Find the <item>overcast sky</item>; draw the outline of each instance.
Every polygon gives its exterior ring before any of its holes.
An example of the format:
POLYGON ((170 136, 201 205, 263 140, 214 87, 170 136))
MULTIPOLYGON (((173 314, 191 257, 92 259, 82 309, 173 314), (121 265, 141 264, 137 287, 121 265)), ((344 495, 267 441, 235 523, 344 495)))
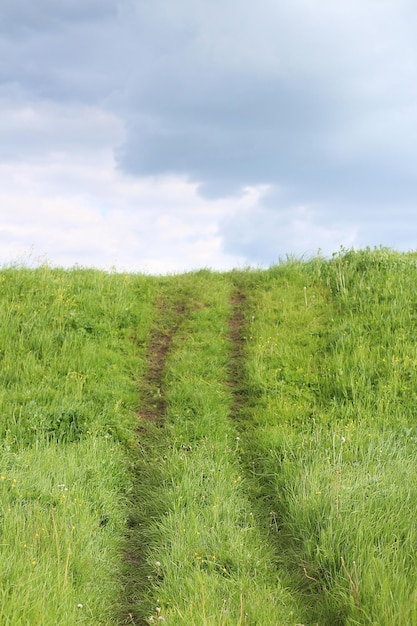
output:
POLYGON ((271 265, 288 254, 308 257, 320 250, 327 255, 341 248, 386 245, 402 251, 417 249, 417 2, 411 0, 91 0, 0 0, 0 264, 16 261, 35 263, 42 259, 59 266, 82 265, 133 271, 174 272, 204 267, 216 269, 271 265))

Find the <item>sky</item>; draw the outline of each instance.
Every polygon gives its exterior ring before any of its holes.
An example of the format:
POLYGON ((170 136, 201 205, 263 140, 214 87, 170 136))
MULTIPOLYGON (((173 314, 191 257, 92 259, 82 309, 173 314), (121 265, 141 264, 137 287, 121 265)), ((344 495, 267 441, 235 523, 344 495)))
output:
POLYGON ((15 263, 94 267, 128 272, 173 273, 201 268, 268 267, 289 255, 307 259, 319 253, 327 256, 341 249, 386 246, 402 251, 417 250, 417 3, 410 0, 195 0, 0 0, 0 265, 15 263))

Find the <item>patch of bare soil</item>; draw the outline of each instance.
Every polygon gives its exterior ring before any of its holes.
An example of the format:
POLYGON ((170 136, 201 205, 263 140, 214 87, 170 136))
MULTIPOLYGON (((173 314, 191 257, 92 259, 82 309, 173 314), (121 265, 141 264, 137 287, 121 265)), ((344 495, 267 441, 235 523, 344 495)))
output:
POLYGON ((245 295, 238 289, 231 297, 229 301, 232 311, 229 321, 229 335, 231 343, 230 376, 230 385, 233 396, 233 402, 231 412, 232 417, 237 416, 241 410, 244 404, 244 394, 242 382, 243 376, 243 367, 245 343, 244 331, 245 325, 244 310, 246 302, 245 295))
MULTIPOLYGON (((139 423, 137 431, 141 447, 145 450, 148 445, 153 446, 147 440, 147 434, 146 423, 152 423, 163 428, 166 409, 164 386, 164 374, 166 366, 166 361, 172 346, 173 340, 181 325, 188 310, 185 301, 171 307, 162 300, 158 305, 159 311, 158 321, 151 335, 146 357, 146 369, 140 384, 140 408, 138 412, 139 423)), ((135 493, 135 486, 133 486, 131 515, 129 519, 124 560, 126 566, 124 610, 121 616, 121 624, 126 625, 146 626, 149 622, 140 615, 139 601, 147 593, 147 567, 145 555, 147 547, 142 534, 142 527, 146 522, 147 517, 152 517, 152 511, 145 512, 141 509, 137 510, 138 503, 140 496, 135 493)), ((143 469, 146 458, 138 459, 137 480, 142 489, 145 484, 147 491, 152 492, 158 489, 158 476, 150 476, 143 469)))
POLYGON ((147 365, 145 373, 141 383, 141 406, 138 412, 138 416, 145 421, 150 421, 162 423, 164 418, 166 406, 163 388, 163 377, 165 369, 165 363, 172 344, 173 338, 177 332, 183 320, 186 310, 185 303, 178 304, 173 311, 168 311, 165 303, 160 303, 160 322, 153 331, 146 356, 147 365), (172 321, 167 323, 167 319, 172 317, 172 321))

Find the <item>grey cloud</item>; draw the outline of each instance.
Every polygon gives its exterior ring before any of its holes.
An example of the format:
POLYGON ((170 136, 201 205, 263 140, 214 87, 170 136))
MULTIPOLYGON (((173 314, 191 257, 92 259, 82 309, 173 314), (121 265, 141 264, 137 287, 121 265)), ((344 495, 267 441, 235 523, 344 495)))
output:
POLYGON ((123 135, 121 124, 117 118, 97 109, 89 107, 78 108, 74 110, 69 106, 44 105, 35 107, 29 106, 16 109, 12 107, 3 107, 3 113, 0 122, 0 161, 17 161, 35 159, 44 159, 47 154, 54 153, 58 155, 72 152, 78 160, 82 157, 97 158, 102 151, 110 150, 109 145, 119 142, 123 135))
MULTIPOLYGON (((237 195, 246 186, 269 185, 271 190, 259 206, 259 215, 250 212, 221 226, 226 245, 257 259, 273 253, 275 232, 286 233, 281 242, 304 235, 300 223, 310 224, 317 240, 350 239, 361 236, 361 231, 346 226, 353 219, 376 218, 383 206, 392 214, 412 205, 417 197, 417 143, 414 136, 417 125, 417 42, 414 0, 322 0, 317 4, 306 0, 261 0, 255 5, 234 0, 215 2, 188 0, 124 0, 38 0, 3 0, 0 9, 0 94, 8 103, 30 100, 58 105, 99 106, 118 116, 124 124, 126 140, 115 148, 119 169, 139 177, 178 173, 199 184, 200 194, 211 197, 237 195), (314 213, 294 213, 299 206, 314 207, 314 213), (341 226, 339 215, 348 216, 341 226)), ((17 134, 16 146, 24 152, 24 137, 17 134)))
POLYGON ((96 22, 101 19, 115 16, 117 12, 117 4, 112 0, 58 0, 38 0, 32 3, 25 0, 2 0, 0 7, 0 32, 3 37, 11 38, 22 37, 26 38, 34 33, 44 33, 49 31, 66 30, 75 22, 96 22))
POLYGON ((262 201, 258 207, 241 212, 223 221, 220 226, 224 252, 230 254, 244 256, 250 264, 269 265, 290 253, 309 258, 319 251, 328 256, 342 246, 346 247, 385 246, 407 250, 416 249, 417 227, 415 217, 415 207, 409 206, 398 210, 387 206, 369 210, 362 207, 362 214, 359 219, 352 219, 352 214, 357 213, 357 207, 348 205, 309 207, 292 206, 276 197, 275 204, 265 205, 262 201))
POLYGON ((340 220, 339 225, 336 218, 333 224, 321 224, 322 216, 316 211, 302 207, 283 205, 277 203, 274 208, 261 205, 255 209, 248 210, 223 221, 220 228, 225 253, 245 256, 250 264, 268 265, 272 262, 278 262, 287 252, 302 256, 315 254, 319 248, 326 254, 334 249, 335 240, 348 245, 352 244, 356 233, 340 220))
POLYGON ((56 2, 48 0, 31 3, 25 0, 17 2, 7 0, 0 5, 0 95, 9 100, 38 102, 43 101, 80 104, 102 104, 115 91, 120 91, 126 78, 126 59, 129 55, 123 33, 123 24, 118 17, 118 4, 113 0, 96 0, 56 2))
MULTIPOLYGON (((379 15, 381 32, 377 28, 380 5, 372 1, 362 4, 369 10, 365 15, 356 2, 352 13, 340 10, 347 23, 341 24, 337 9, 329 10, 330 17, 325 24, 302 14, 305 2, 283 3, 283 10, 264 0, 259 9, 271 10, 271 24, 254 16, 253 28, 248 15, 236 9, 236 20, 251 37, 251 43, 259 47, 266 66, 262 69, 254 60, 257 51, 248 52, 242 34, 237 31, 227 43, 222 36, 222 27, 229 28, 227 9, 219 15, 218 33, 213 32, 209 20, 205 39, 201 16, 197 11, 178 25, 156 24, 155 42, 164 40, 162 47, 154 43, 154 62, 150 72, 138 72, 138 77, 129 94, 130 103, 137 105, 126 112, 127 141, 118 153, 120 167, 134 174, 180 173, 199 183, 202 194, 216 196, 232 194, 244 186, 268 183, 286 187, 293 201, 330 203, 345 200, 375 205, 384 201, 404 201, 417 191, 416 171, 409 164, 417 158, 416 144, 411 145, 409 134, 415 123, 417 93, 411 82, 413 74, 406 62, 398 72, 391 56, 402 33, 390 29, 388 13, 379 15), (224 50, 223 64, 213 51, 218 43, 224 50), (365 17, 368 24, 361 24, 356 38, 357 19, 365 17), (403 112, 403 121, 399 124, 394 120, 403 112), (312 28, 317 28, 313 35, 308 30, 310 18, 312 28), (375 27, 369 9, 375 9, 375 27), (368 35, 375 36, 375 42, 367 41, 368 35), (285 32, 289 23, 293 31, 285 32)), ((398 65, 406 61, 405 52, 417 53, 403 22, 395 25, 404 29, 404 47, 398 49, 398 65)), ((385 6, 395 13, 392 2, 385 6)), ((225 7, 236 6, 228 1, 225 7)))
POLYGON ((196 73, 195 68, 190 68, 187 76, 168 75, 167 80, 158 82, 140 99, 149 116, 139 115, 128 122, 127 142, 119 154, 119 161, 122 167, 133 173, 186 173, 192 180, 201 181, 201 190, 218 189, 218 195, 227 194, 247 185, 286 181, 290 185, 302 175, 326 152, 325 136, 338 121, 329 93, 307 80, 302 84, 287 77, 270 80, 246 74, 219 75, 202 70, 196 73))

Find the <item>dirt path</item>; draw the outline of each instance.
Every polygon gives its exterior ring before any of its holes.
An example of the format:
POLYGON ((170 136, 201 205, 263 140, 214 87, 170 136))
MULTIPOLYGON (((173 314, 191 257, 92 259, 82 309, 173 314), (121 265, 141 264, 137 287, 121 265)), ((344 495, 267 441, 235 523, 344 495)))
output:
MULTIPOLYGON (((166 362, 176 335, 187 314, 187 306, 183 300, 174 304, 161 300, 155 305, 159 311, 146 354, 146 364, 145 371, 140 383, 140 406, 138 412, 138 425, 137 429, 139 450, 135 472, 136 476, 135 483, 143 490, 144 484, 149 493, 157 493, 159 485, 158 476, 148 473, 146 467, 146 459, 152 447, 152 428, 157 427, 162 435, 166 411, 166 404, 164 386, 164 377, 166 362)), ((128 523, 128 528, 124 558, 125 565, 124 588, 124 609, 121 615, 121 624, 126 625, 146 626, 148 622, 141 616, 140 603, 141 599, 146 593, 149 584, 145 555, 148 546, 143 535, 143 529, 147 520, 152 518, 152 512, 138 509, 138 497, 134 488, 131 497, 131 513, 128 523)))
POLYGON ((186 312, 186 307, 184 302, 178 304, 171 310, 163 300, 159 305, 160 314, 158 322, 152 333, 146 357, 147 364, 144 376, 141 382, 141 404, 138 415, 141 420, 155 422, 160 424, 163 422, 166 407, 163 386, 163 377, 165 368, 165 364, 173 339, 179 328, 182 322, 186 312))
POLYGON ((231 411, 231 417, 235 418, 239 417, 245 404, 245 391, 243 385, 243 369, 245 342, 244 333, 245 320, 244 317, 244 310, 246 299, 242 291, 237 289, 229 299, 229 303, 231 307, 231 315, 229 319, 229 335, 231 343, 230 366, 230 385, 233 397, 233 401, 231 411))
POLYGON ((244 452, 239 454, 248 487, 247 493, 260 524, 264 531, 265 540, 270 546, 275 558, 278 575, 283 575, 285 579, 291 582, 294 596, 305 615, 314 615, 309 623, 316 624, 316 616, 314 612, 314 606, 321 591, 319 582, 307 575, 301 558, 297 563, 294 559, 297 540, 285 523, 285 511, 282 507, 283 497, 277 502, 275 486, 262 462, 266 449, 258 444, 252 421, 256 400, 250 397, 246 386, 247 382, 245 371, 246 353, 246 335, 250 333, 248 319, 248 309, 251 297, 246 297, 244 291, 237 285, 235 291, 229 300, 231 311, 229 322, 229 335, 231 343, 230 360, 230 386, 233 399, 230 415, 242 439, 244 452), (289 554, 289 559, 282 557, 289 554))

